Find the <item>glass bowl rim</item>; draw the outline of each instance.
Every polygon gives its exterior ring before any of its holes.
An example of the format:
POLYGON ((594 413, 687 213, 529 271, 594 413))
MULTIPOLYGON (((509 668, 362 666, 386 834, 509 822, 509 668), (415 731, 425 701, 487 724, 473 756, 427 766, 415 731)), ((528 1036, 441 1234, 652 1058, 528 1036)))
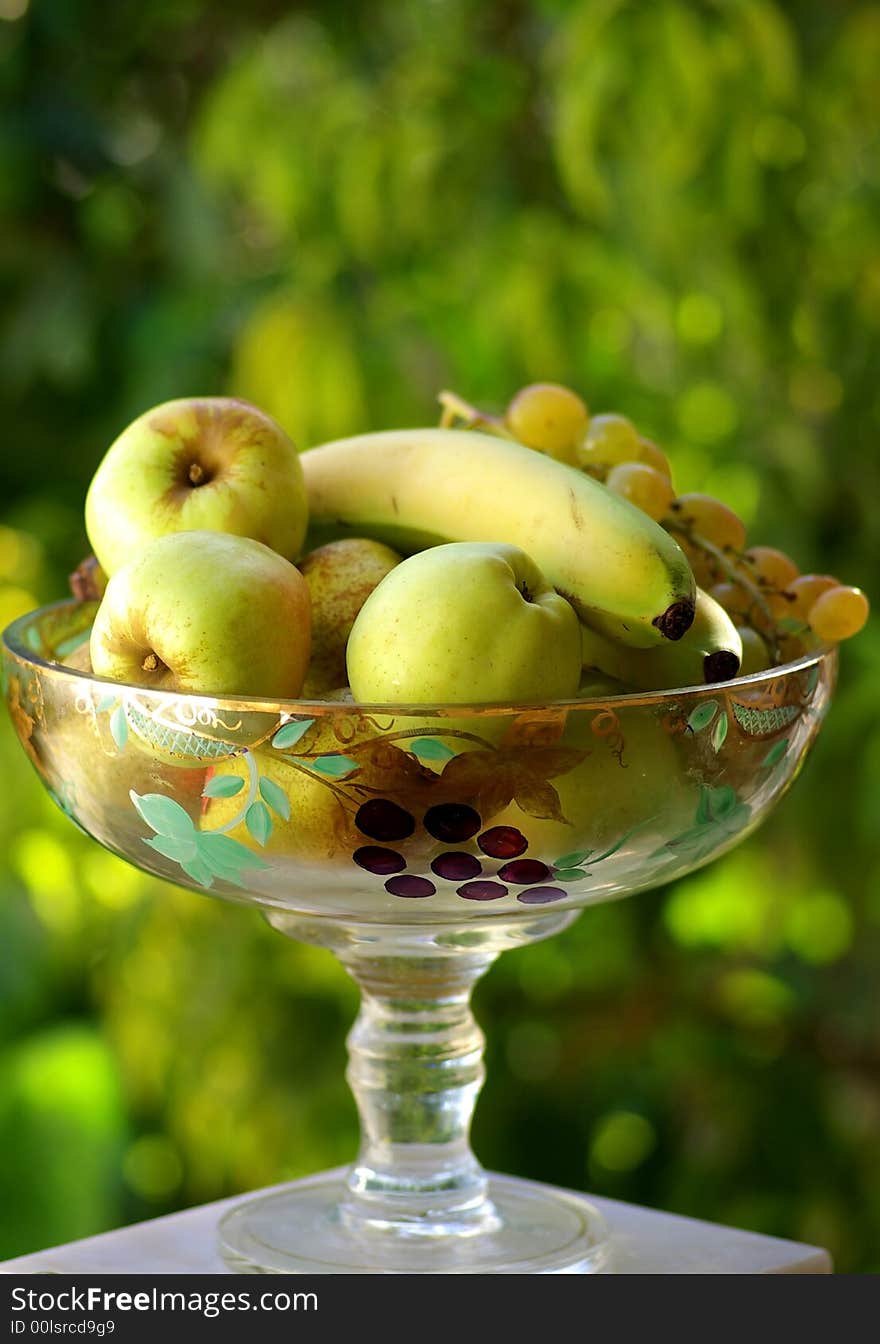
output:
POLYGON ((7 654, 24 665, 40 668, 43 674, 69 681, 112 687, 119 693, 156 697, 166 702, 194 701, 203 704, 208 701, 240 711, 269 712, 297 717, 304 711, 316 716, 364 714, 368 715, 442 718, 483 717, 567 710, 589 707, 632 707, 659 706, 673 699, 694 698, 712 691, 755 690, 793 672, 802 671, 826 661, 836 662, 837 646, 826 645, 793 661, 727 681, 603 696, 579 697, 536 702, 424 703, 396 703, 220 695, 209 692, 176 691, 116 681, 47 660, 24 644, 22 633, 37 619, 53 611, 96 605, 67 597, 41 606, 21 615, 6 626, 0 637, 7 654))

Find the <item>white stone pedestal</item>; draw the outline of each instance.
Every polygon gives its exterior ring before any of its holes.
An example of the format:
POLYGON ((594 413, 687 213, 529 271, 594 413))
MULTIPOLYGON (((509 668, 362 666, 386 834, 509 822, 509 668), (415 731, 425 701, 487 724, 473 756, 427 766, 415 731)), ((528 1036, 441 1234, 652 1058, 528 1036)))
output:
MULTIPOLYGON (((627 1274, 775 1274, 786 1273, 827 1274, 833 1271, 828 1253, 819 1248, 677 1216, 601 1198, 591 1200, 605 1217, 613 1238, 612 1272, 627 1274)), ((238 1200, 228 1199, 1 1263, 0 1273, 68 1273, 89 1274, 172 1273, 228 1274, 215 1249, 215 1230, 219 1217, 238 1200)))

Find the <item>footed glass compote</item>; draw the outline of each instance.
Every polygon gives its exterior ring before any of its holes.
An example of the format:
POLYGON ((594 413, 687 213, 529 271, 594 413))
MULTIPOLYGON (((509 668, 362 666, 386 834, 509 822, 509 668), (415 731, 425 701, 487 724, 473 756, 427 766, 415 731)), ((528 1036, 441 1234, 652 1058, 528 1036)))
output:
POLYGON ((609 1233, 584 1198, 483 1171, 468 1146, 469 1121, 483 1077, 483 1038, 470 1012, 470 990, 498 954, 565 930, 586 906, 670 881, 724 853, 757 826, 797 775, 829 705, 836 669, 834 652, 820 653, 768 672, 713 686, 538 706, 388 707, 332 702, 275 702, 152 691, 103 681, 64 665, 87 637, 95 605, 67 602, 31 613, 4 633, 4 691, 23 747, 57 804, 88 834, 141 869, 201 892, 253 905, 283 934, 333 950, 361 988, 362 1006, 349 1038, 349 1078, 363 1123, 361 1150, 347 1176, 328 1175, 237 1204, 218 1227, 222 1255, 241 1272, 593 1272, 608 1265, 609 1233))

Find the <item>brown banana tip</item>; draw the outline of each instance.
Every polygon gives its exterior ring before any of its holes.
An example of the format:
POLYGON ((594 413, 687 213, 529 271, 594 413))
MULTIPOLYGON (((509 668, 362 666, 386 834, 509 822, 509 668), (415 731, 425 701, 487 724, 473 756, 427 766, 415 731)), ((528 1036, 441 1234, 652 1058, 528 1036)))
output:
POLYGON ((740 670, 740 658, 731 650, 719 650, 705 656, 703 661, 704 679, 706 683, 711 683, 727 681, 735 677, 740 670))
POLYGON ((664 637, 672 641, 676 641, 682 638, 693 622, 695 613, 695 604, 693 599, 682 599, 672 604, 664 613, 654 619, 652 623, 664 637))

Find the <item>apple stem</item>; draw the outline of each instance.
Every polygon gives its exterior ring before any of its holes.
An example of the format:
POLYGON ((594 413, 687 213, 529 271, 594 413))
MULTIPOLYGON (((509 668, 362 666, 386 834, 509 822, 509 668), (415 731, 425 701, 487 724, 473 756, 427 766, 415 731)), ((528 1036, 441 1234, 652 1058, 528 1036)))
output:
POLYGON ((188 478, 192 485, 197 486, 203 483, 205 476, 204 468, 197 462, 192 462, 188 469, 188 478))
POLYGON ((151 652, 145 658, 142 664, 142 670, 149 672, 153 672, 157 671, 160 665, 160 661, 155 653, 151 652))

